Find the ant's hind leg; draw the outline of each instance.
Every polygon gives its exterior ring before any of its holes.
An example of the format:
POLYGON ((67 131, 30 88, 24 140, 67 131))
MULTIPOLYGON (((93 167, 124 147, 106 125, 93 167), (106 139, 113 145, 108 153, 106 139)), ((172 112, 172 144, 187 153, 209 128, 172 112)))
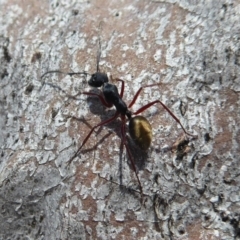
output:
POLYGON ((121 140, 126 149, 128 155, 134 172, 135 172, 135 175, 137 179, 139 185, 141 196, 143 196, 142 186, 138 176, 136 167, 134 162, 133 157, 127 143, 126 138, 126 124, 125 117, 126 116, 122 117, 121 134, 121 140))
MULTIPOLYGON (((180 121, 172 112, 168 107, 159 100, 157 100, 152 102, 151 102, 142 107, 133 113, 133 115, 137 115, 142 112, 144 111, 156 103, 160 103, 165 110, 168 111, 168 112, 181 127, 185 134, 190 136, 194 138, 197 138, 197 135, 194 135, 187 132, 180 121)), ((160 84, 151 84, 149 85, 145 85, 147 86, 140 87, 136 94, 134 95, 133 99, 129 105, 129 108, 133 106, 139 96, 139 95, 142 90, 142 89, 155 86, 157 86, 160 84)))
POLYGON ((104 125, 113 121, 118 117, 119 113, 117 111, 114 116, 109 119, 106 120, 100 123, 93 127, 89 133, 88 134, 83 141, 83 142, 80 147, 79 147, 77 151, 68 162, 67 166, 68 165, 70 165, 73 160, 77 157, 81 150, 88 140, 95 129, 99 127, 104 125))
POLYGON ((142 107, 133 113, 133 115, 137 115, 147 109, 153 105, 157 103, 160 103, 167 112, 168 110, 168 112, 172 117, 181 127, 185 134, 195 138, 197 138, 197 135, 194 135, 187 132, 180 121, 172 112, 168 107, 159 100, 157 100, 152 102, 151 102, 142 107))

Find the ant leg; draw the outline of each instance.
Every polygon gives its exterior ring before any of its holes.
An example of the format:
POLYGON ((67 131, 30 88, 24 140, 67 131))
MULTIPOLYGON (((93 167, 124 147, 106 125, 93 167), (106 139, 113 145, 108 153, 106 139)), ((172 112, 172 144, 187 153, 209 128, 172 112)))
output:
POLYGON ((150 84, 152 85, 147 85, 139 88, 139 89, 135 95, 134 95, 133 99, 129 105, 128 104, 128 108, 131 108, 136 101, 139 95, 143 88, 145 88, 160 85, 158 84, 150 84))
POLYGON ((142 107, 132 114, 135 115, 136 115, 142 112, 156 103, 160 103, 164 108, 164 109, 168 111, 168 112, 172 117, 172 119, 173 117, 178 124, 179 124, 186 135, 189 135, 193 137, 196 137, 196 135, 191 134, 187 132, 183 126, 180 121, 170 110, 170 109, 159 100, 158 100, 151 102, 142 107))
MULTIPOLYGON (((124 91, 124 87, 125 85, 123 80, 118 78, 114 79, 117 81, 120 81, 122 83, 121 86, 120 96, 122 99, 124 91)), ((111 82, 113 82, 112 74, 111 76, 110 74, 111 82)))
POLYGON ((106 101, 102 95, 94 93, 88 92, 83 92, 80 94, 83 94, 91 96, 97 96, 101 102, 104 106, 109 108, 113 106, 114 105, 110 104, 107 102, 106 101))
POLYGON ((50 73, 57 73, 64 74, 72 76, 73 75, 80 75, 80 74, 84 75, 88 75, 88 73, 86 72, 65 72, 58 70, 52 70, 48 71, 41 75, 41 79, 46 75, 50 73))
POLYGON ((137 174, 137 172, 133 158, 129 148, 127 144, 126 137, 126 125, 125 116, 121 116, 122 121, 121 130, 121 139, 127 151, 128 155, 129 156, 132 167, 135 173, 135 175, 137 179, 140 189, 140 191, 141 195, 143 195, 141 182, 140 182, 139 178, 137 174))
POLYGON ((121 89, 120 96, 122 99, 124 91, 124 85, 125 87, 124 82, 124 81, 118 78, 116 78, 116 80, 121 82, 122 84, 121 85, 121 89))
POLYGON ((68 162, 68 165, 73 161, 76 156, 77 158, 77 156, 80 152, 82 148, 85 144, 95 129, 106 124, 111 122, 117 118, 119 114, 119 112, 116 112, 114 116, 109 119, 106 120, 100 123, 93 127, 86 137, 85 138, 83 142, 80 147, 79 147, 77 151, 73 156, 68 162))

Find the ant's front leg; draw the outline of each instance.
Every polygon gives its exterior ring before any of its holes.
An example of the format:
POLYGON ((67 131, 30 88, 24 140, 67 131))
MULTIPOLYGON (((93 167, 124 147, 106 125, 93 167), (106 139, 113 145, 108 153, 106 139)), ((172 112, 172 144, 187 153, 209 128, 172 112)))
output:
POLYGON ((108 103, 104 98, 102 95, 96 93, 88 92, 83 92, 80 94, 84 94, 90 96, 94 96, 98 97, 101 102, 105 107, 110 108, 114 105, 108 103))
POLYGON ((122 99, 124 91, 125 86, 125 82, 121 79, 118 78, 114 79, 113 80, 112 75, 110 75, 110 78, 113 83, 114 80, 122 82, 121 83, 121 89, 120 94, 119 94, 122 99))

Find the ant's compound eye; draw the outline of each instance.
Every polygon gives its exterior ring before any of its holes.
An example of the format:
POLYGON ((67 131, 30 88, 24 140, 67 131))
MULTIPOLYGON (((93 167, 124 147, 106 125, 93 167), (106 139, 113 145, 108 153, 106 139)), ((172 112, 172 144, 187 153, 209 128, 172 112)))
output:
POLYGON ((151 126, 149 122, 145 117, 141 116, 138 116, 131 118, 129 124, 129 132, 131 137, 135 143, 137 145, 142 149, 145 151, 150 147, 152 139, 152 130, 151 126))
POLYGON ((89 81, 89 85, 92 86, 92 83, 93 85, 96 81, 96 76, 93 74, 90 79, 89 81))
POLYGON ((95 82, 96 80, 96 75, 94 73, 92 76, 92 81, 95 82))
POLYGON ((102 85, 101 80, 100 82, 97 74, 96 72, 96 74, 92 74, 92 75, 89 81, 88 82, 89 85, 93 87, 101 87, 102 85))

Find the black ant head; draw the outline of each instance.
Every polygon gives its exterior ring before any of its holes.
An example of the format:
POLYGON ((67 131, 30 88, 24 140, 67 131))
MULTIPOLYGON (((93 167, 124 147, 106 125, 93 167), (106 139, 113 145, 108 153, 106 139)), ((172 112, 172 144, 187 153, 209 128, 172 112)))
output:
POLYGON ((93 87, 100 87, 105 83, 109 82, 108 77, 105 73, 97 72, 94 75, 93 73, 89 81, 88 82, 89 85, 93 87))

